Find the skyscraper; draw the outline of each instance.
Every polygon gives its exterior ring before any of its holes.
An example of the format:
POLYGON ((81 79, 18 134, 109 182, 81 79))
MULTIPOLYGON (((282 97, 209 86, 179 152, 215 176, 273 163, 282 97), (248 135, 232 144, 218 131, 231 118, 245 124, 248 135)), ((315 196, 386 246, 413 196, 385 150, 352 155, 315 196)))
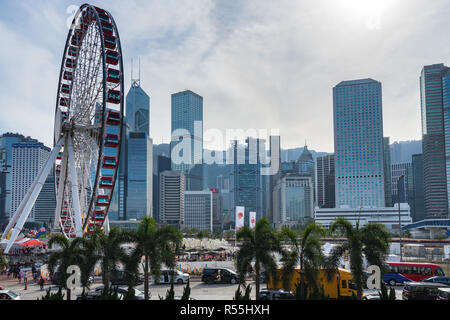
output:
POLYGON ((412 166, 410 162, 406 163, 395 163, 391 165, 391 170, 392 200, 394 204, 399 202, 402 203, 410 203, 412 199, 413 178, 412 175, 412 166), (405 178, 399 180, 402 175, 405 178))
POLYGON ((448 212, 449 202, 448 177, 450 169, 448 165, 446 170, 446 157, 450 156, 450 125, 449 109, 450 105, 446 94, 450 93, 447 74, 448 69, 443 63, 424 66, 421 73, 420 80, 421 113, 422 117, 422 143, 424 175, 424 192, 425 212, 426 216, 446 215, 448 212), (446 132, 449 138, 446 140, 446 132), (449 146, 447 149, 447 140, 449 146), (444 100, 446 104, 444 107, 444 100))
MULTIPOLYGON (((29 189, 33 183, 40 170, 41 170, 48 158, 50 153, 50 149, 41 143, 17 143, 12 145, 11 187, 11 194, 10 217, 14 214, 29 189)), ((54 179, 53 176, 47 179, 31 211, 27 221, 37 221, 49 223, 54 217, 56 205, 56 199, 54 185, 54 179)))
POLYGON ((203 190, 203 97, 189 90, 171 94, 171 169, 185 174, 186 178, 186 190, 203 190))
POLYGON ((384 175, 384 180, 385 202, 385 206, 388 207, 392 207, 393 205, 392 196, 391 173, 391 154, 389 141, 389 137, 384 137, 383 140, 383 153, 384 175))
POLYGON ((160 189, 159 212, 159 219, 161 223, 175 226, 181 229, 184 227, 184 203, 185 181, 185 176, 179 171, 164 171, 160 173, 160 180, 159 185, 160 189))
POLYGON ((149 116, 150 112, 150 98, 140 86, 140 80, 132 80, 131 87, 126 97, 126 120, 128 123, 131 131, 140 132, 144 132, 148 135, 150 135, 150 126, 149 128, 150 120, 149 116))
POLYGON ((258 220, 263 217, 263 184, 261 172, 261 155, 265 153, 265 140, 248 137, 245 146, 238 144, 238 141, 233 141, 231 151, 233 155, 232 190, 235 206, 245 206, 245 216, 248 217, 250 211, 256 212, 256 219, 258 220))
POLYGON ((153 216, 158 223, 160 219, 159 214, 159 195, 160 189, 159 182, 161 173, 165 171, 170 171, 171 167, 171 165, 170 158, 167 157, 162 155, 158 155, 157 157, 156 166, 156 174, 154 174, 153 187, 153 205, 154 209, 153 212, 153 216))
POLYGON ((303 150, 301 154, 297 160, 296 165, 297 173, 301 176, 310 177, 312 182, 312 186, 313 196, 314 202, 316 202, 315 186, 316 185, 315 172, 315 163, 313 157, 311 153, 308 149, 306 145, 305 145, 303 150))
POLYGON ((381 83, 372 79, 362 79, 341 82, 333 88, 334 126, 335 166, 336 186, 335 185, 336 208, 349 206, 354 208, 362 206, 385 207, 384 178, 383 146, 382 97, 381 83))
POLYGON ((13 145, 19 143, 38 143, 38 140, 27 137, 17 133, 12 133, 8 132, 0 136, 0 224, 7 224, 9 218, 12 213, 10 212, 11 206, 11 186, 12 182, 11 177, 12 159, 12 155, 13 145))
POLYGON ((145 132, 130 132, 128 138, 128 151, 127 196, 127 219, 140 219, 145 216, 152 216, 152 195, 153 197, 152 186, 153 173, 152 164, 153 164, 152 157, 152 141, 145 132))
POLYGON ((318 193, 317 205, 322 208, 333 208, 335 205, 335 196, 334 175, 335 171, 334 160, 334 155, 326 155, 328 156, 318 157, 317 160, 317 195, 318 193))
POLYGON ((191 229, 206 230, 212 233, 213 229, 213 203, 212 192, 208 190, 209 191, 185 191, 184 196, 184 228, 191 229))
POLYGON ((412 156, 412 164, 413 186, 413 200, 411 208, 411 215, 414 222, 422 220, 425 218, 424 192, 424 185, 423 158, 422 154, 416 154, 412 156))

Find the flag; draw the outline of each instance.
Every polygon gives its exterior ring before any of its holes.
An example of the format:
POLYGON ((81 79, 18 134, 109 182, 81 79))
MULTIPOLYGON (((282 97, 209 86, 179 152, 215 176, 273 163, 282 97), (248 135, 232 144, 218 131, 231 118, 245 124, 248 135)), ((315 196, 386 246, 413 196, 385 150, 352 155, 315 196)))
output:
POLYGON ((245 207, 237 206, 236 207, 236 214, 235 227, 236 231, 237 231, 244 226, 244 217, 245 207))
POLYGON ((250 229, 253 229, 255 227, 256 221, 256 212, 249 212, 250 222, 250 229))

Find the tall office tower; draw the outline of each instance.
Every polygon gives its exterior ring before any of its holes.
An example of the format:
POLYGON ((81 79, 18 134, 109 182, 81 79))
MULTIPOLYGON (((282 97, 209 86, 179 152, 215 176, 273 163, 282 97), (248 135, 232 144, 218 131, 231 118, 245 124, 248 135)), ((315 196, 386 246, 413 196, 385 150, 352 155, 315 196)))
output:
POLYGON ((29 137, 26 137, 20 134, 7 132, 7 133, 0 135, 0 225, 7 224, 10 216, 11 202, 11 179, 12 157, 12 153, 13 145, 17 143, 38 143, 38 141, 29 137))
POLYGON ((256 212, 256 217, 257 221, 263 217, 263 185, 261 171, 261 157, 265 152, 265 140, 247 137, 245 146, 241 145, 236 141, 232 141, 232 151, 234 164, 233 169, 233 186, 232 190, 234 198, 234 206, 245 206, 245 217, 249 217, 249 212, 251 211, 256 212))
MULTIPOLYGON (((11 187, 11 195, 10 218, 12 217, 22 200, 33 183, 37 175, 44 165, 48 158, 51 150, 41 143, 17 143, 12 145, 11 187)), ((54 216, 56 206, 56 202, 54 184, 54 178, 50 177, 46 181, 31 211, 27 221, 32 222, 39 221, 49 223, 54 216)))
POLYGON ((185 191, 184 196, 184 228, 189 229, 207 230, 212 233, 213 229, 213 203, 212 192, 208 190, 209 191, 185 191))
POLYGON ((274 218, 273 195, 273 191, 278 180, 282 170, 281 153, 281 136, 270 136, 270 140, 269 144, 270 148, 269 152, 270 156, 270 165, 274 172, 271 172, 272 174, 268 176, 268 182, 264 191, 266 195, 266 209, 267 215, 266 215, 272 225, 274 222, 274 218))
POLYGON ((213 230, 222 230, 223 216, 223 209, 224 211, 223 202, 223 198, 219 190, 215 189, 211 189, 213 205, 212 203, 213 209, 213 230))
POLYGON ((416 154, 412 156, 412 165, 413 187, 413 199, 411 209, 411 215, 414 222, 419 221, 425 219, 424 189, 424 184, 423 161, 423 154, 416 154))
POLYGON ((170 171, 171 167, 171 165, 170 158, 167 157, 162 155, 158 155, 157 157, 156 166, 156 174, 153 175, 153 215, 154 219, 158 222, 160 221, 159 212, 159 198, 160 196, 159 191, 160 193, 159 183, 161 172, 166 171, 170 171))
POLYGON ((335 204, 334 175, 335 168, 334 165, 334 155, 326 155, 328 156, 318 157, 317 160, 317 188, 318 200, 317 205, 322 208, 333 208, 335 204))
POLYGON ((412 195, 413 180, 412 173, 412 167, 411 163, 395 163, 391 165, 391 174, 392 196, 392 200, 394 204, 399 202, 402 203, 410 202, 412 195), (405 179, 399 179, 402 175, 405 179))
POLYGON ((292 175, 288 175, 281 177, 277 182, 273 191, 274 223, 276 227, 283 225, 293 225, 306 222, 308 220, 313 218, 313 207, 314 203, 313 198, 313 189, 312 178, 307 176, 292 175))
POLYGON ((363 206, 376 207, 385 207, 383 149, 382 94, 381 83, 372 79, 360 79, 362 80, 343 81, 333 88, 334 122, 335 170, 336 179, 335 184, 336 208, 345 207, 350 207, 354 208, 363 206))
MULTIPOLYGON (((445 120, 449 118, 449 109, 444 107, 444 91, 447 92, 448 83, 446 74, 448 69, 444 64, 434 64, 423 67, 420 78, 421 113, 422 117, 422 144, 424 175, 424 190, 425 212, 426 216, 440 216, 447 215, 449 206, 448 191, 448 182, 446 168, 446 154, 450 155, 450 148, 446 148, 446 133, 450 135, 450 124, 445 120)), ((447 97, 445 103, 449 103, 447 97)), ((447 164, 448 171, 450 168, 447 164)))
POLYGON ((170 169, 178 171, 186 175, 186 190, 203 190, 203 98, 199 95, 189 90, 171 94, 171 158, 172 164, 170 169))
POLYGON ((117 178, 116 185, 114 189, 112 198, 111 205, 108 212, 108 217, 110 221, 121 220, 127 220, 127 196, 128 186, 127 188, 128 181, 127 177, 128 173, 128 138, 130 126, 126 121, 122 121, 121 147, 120 153, 119 166, 117 174, 117 178))
POLYGON ((160 189, 159 212, 159 219, 161 223, 175 226, 181 229, 184 227, 184 221, 185 217, 184 204, 185 182, 185 176, 179 171, 164 171, 160 173, 160 180, 159 185, 160 189))
POLYGON ((149 129, 150 120, 149 116, 150 112, 150 98, 140 86, 140 80, 132 80, 131 87, 126 97, 126 120, 130 127, 130 131, 140 132, 144 132, 150 135, 150 127, 149 129))
POLYGON ((148 136, 146 132, 129 132, 128 140, 127 183, 126 219, 141 219, 145 216, 149 216, 152 217, 152 198, 153 194, 152 189, 153 170, 152 167, 153 163, 152 158, 153 146, 152 139, 148 136))
POLYGON ((315 162, 311 153, 308 149, 306 145, 305 145, 301 154, 298 158, 296 164, 296 169, 297 171, 300 176, 311 177, 313 187, 313 198, 315 203, 317 202, 315 188, 316 190, 315 167, 315 162))
POLYGON ((385 206, 388 207, 392 207, 393 205, 392 196, 391 173, 391 161, 390 150, 389 137, 384 137, 383 140, 383 153, 384 175, 384 182, 385 202, 385 206))

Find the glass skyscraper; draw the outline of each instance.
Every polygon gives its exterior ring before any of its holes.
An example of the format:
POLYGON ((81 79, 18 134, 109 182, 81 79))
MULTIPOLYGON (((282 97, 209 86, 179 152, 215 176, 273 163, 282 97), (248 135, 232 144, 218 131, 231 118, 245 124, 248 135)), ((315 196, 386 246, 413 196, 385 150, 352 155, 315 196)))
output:
POLYGON ((333 88, 334 126, 335 168, 335 186, 336 208, 345 207, 385 207, 384 181, 383 144, 382 99, 382 90, 381 83, 372 79, 362 79, 341 82, 333 88))
POLYGON ((423 67, 420 78, 420 90, 422 122, 422 145, 424 177, 424 191, 425 215, 431 217, 445 215, 448 213, 449 201, 449 192, 448 177, 450 173, 450 130, 450 80, 448 77, 448 70, 450 69, 442 64, 434 64, 423 67))
POLYGON ((149 137, 150 133, 150 129, 149 126, 150 120, 149 116, 150 112, 150 98, 144 91, 141 87, 139 80, 133 80, 131 87, 126 97, 126 119, 130 127, 130 131, 141 132, 145 132, 149 137))
POLYGON ((171 169, 185 174, 186 180, 186 190, 203 190, 203 98, 199 95, 189 90, 171 94, 171 169))

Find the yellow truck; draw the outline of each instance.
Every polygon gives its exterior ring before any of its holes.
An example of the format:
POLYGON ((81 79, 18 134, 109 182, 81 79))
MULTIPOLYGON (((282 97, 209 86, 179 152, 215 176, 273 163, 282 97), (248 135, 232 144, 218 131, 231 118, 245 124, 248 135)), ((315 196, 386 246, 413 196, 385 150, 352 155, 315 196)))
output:
MULTIPOLYGON (((353 276, 350 271, 345 269, 339 268, 337 274, 336 272, 328 282, 327 276, 325 270, 319 270, 319 286, 322 286, 324 291, 324 295, 330 299, 346 299, 356 297, 357 293, 356 288, 353 281, 353 276)), ((268 274, 267 289, 271 290, 275 290, 284 289, 293 291, 295 294, 296 290, 296 286, 300 280, 300 271, 299 267, 297 267, 292 277, 291 284, 291 288, 283 288, 281 277, 276 277, 279 279, 275 285, 271 276, 268 274)))

